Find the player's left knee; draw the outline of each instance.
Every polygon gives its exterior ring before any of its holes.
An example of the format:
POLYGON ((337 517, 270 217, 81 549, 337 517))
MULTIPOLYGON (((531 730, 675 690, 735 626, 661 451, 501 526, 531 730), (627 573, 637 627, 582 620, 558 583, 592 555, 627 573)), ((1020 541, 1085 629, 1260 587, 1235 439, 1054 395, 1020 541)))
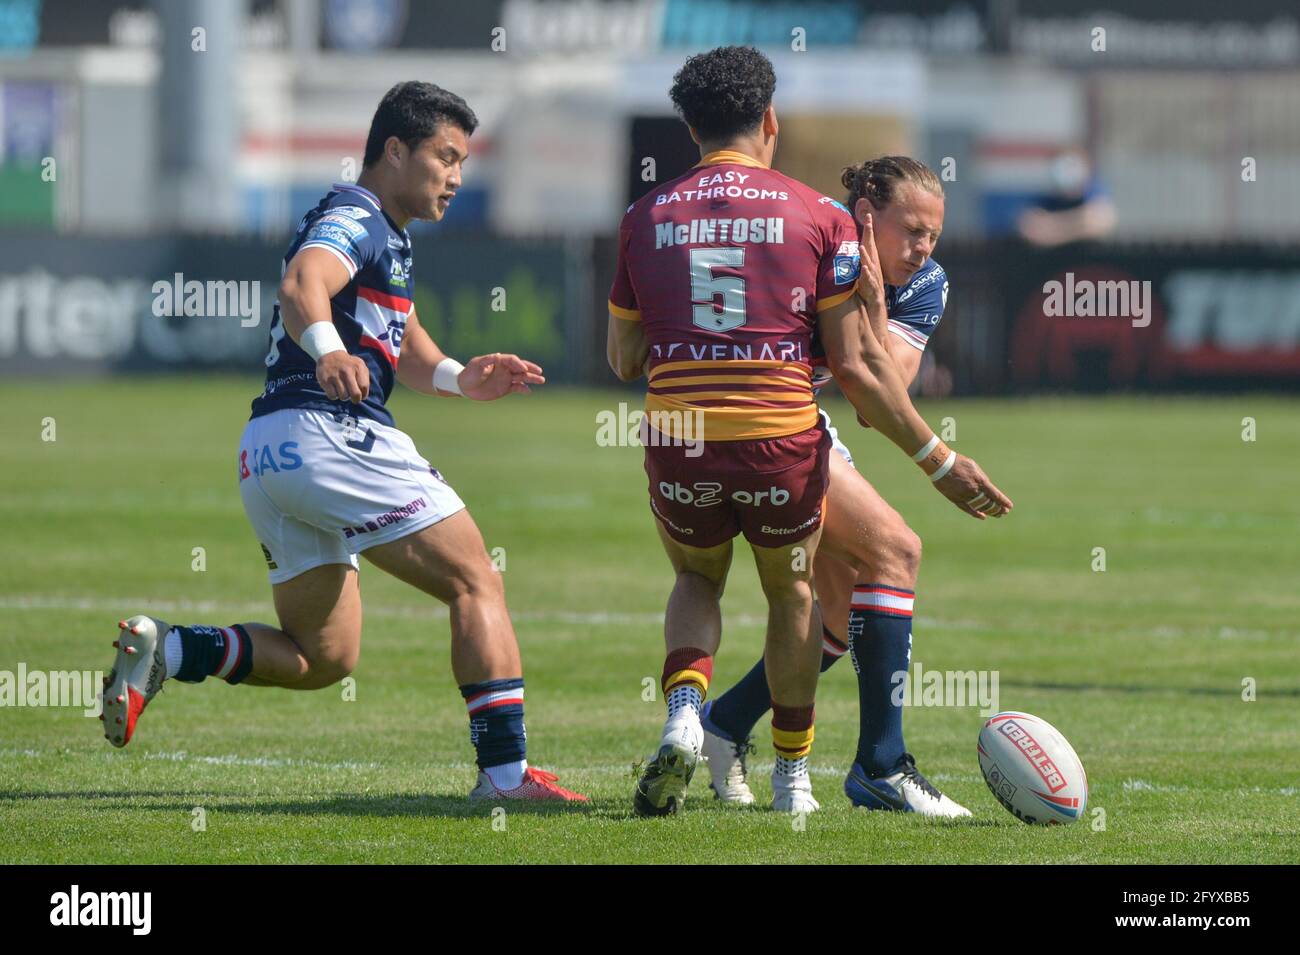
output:
POLYGON ((913 577, 919 569, 922 557, 922 540, 911 528, 904 524, 899 532, 895 536, 893 546, 898 559, 913 577))
POLYGON ((902 519, 882 529, 878 536, 872 539, 870 552, 860 555, 867 574, 881 582, 903 585, 913 583, 920 567, 922 555, 922 543, 920 538, 902 519))

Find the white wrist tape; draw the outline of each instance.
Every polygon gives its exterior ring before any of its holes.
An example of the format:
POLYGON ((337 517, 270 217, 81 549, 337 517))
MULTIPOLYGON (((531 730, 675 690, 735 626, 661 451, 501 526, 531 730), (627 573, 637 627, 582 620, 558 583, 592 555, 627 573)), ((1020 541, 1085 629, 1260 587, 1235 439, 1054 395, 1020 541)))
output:
POLYGON ((932 452, 939 443, 939 437, 933 434, 931 438, 919 451, 912 455, 912 461, 919 463, 932 452))
POLYGON ((435 366, 432 377, 432 382, 435 389, 463 396, 458 380, 459 373, 464 370, 464 366, 453 358, 446 357, 435 366))
POLYGON ((950 450, 948 456, 944 462, 935 472, 930 475, 931 482, 938 482, 951 470, 955 463, 957 455, 955 451, 950 450))
POLYGON ((346 350, 344 345, 332 320, 309 323, 300 338, 299 345, 313 360, 318 361, 326 354, 336 351, 346 350))

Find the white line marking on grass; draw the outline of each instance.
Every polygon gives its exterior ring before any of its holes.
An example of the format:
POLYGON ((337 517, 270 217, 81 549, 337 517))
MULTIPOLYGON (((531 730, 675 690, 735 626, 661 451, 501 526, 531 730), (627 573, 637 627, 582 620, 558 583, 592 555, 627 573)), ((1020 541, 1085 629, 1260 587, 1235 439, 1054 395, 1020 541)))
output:
MULTIPOLYGON (((206 614, 274 614, 270 602, 257 602, 169 600, 143 597, 108 598, 29 594, 0 596, 0 610, 79 610, 131 615, 138 608, 147 608, 147 612, 160 614, 181 613, 206 614)), ((526 611, 511 611, 514 620, 564 623, 578 625, 663 625, 664 614, 657 612, 630 613, 624 612, 526 611)), ((366 604, 365 616, 396 619, 444 620, 449 617, 448 609, 438 604, 425 607, 400 607, 366 604)), ((729 622, 747 626, 766 625, 766 616, 740 614, 729 618, 729 622)))
MULTIPOLYGON (((348 761, 332 762, 295 758, 244 756, 236 754, 206 756, 182 751, 147 751, 140 754, 145 760, 223 766, 243 766, 261 768, 304 768, 330 770, 381 770, 408 771, 411 765, 397 759, 391 763, 348 761)), ((1158 783, 1130 777, 1122 782, 1122 789, 1127 792, 1174 793, 1198 792, 1250 794, 1292 797, 1300 794, 1300 787, 1240 787, 1231 790, 1158 783)), ((38 758, 56 756, 84 759, 111 760, 119 758, 114 752, 92 751, 76 751, 61 747, 56 749, 0 748, 0 757, 38 758)), ((623 776, 631 780, 632 760, 617 764, 569 765, 539 764, 571 776, 587 774, 623 776)), ((476 764, 462 761, 420 763, 417 768, 422 771, 444 771, 477 772, 476 764)), ((933 773, 927 778, 942 783, 975 783, 982 779, 981 775, 970 773, 933 773)), ((848 771, 843 768, 825 765, 813 765, 808 768, 812 776, 842 778, 848 771)), ((750 767, 752 773, 769 774, 774 767, 773 762, 754 762, 750 767)))
MULTIPOLYGON (((101 612, 118 617, 138 612, 165 614, 183 613, 201 615, 250 615, 273 616, 274 610, 268 601, 171 600, 145 597, 93 597, 35 594, 0 595, 0 610, 77 610, 101 612)), ((576 611, 558 610, 520 610, 510 612, 513 620, 527 622, 555 623, 579 626, 661 626, 665 616, 660 612, 576 611)), ((1165 625, 1122 631, 1137 636, 1164 638, 1269 639, 1296 636, 1296 631, 1224 627, 1191 629, 1165 625)), ((423 607, 382 605, 373 603, 365 606, 365 616, 384 619, 447 620, 449 611, 436 603, 423 607)), ((915 618, 917 628, 940 631, 996 631, 1001 625, 974 620, 922 617, 915 618)), ((731 627, 766 628, 766 614, 730 614, 726 620, 731 627)))
MULTIPOLYGON (((191 601, 128 597, 111 599, 30 595, 0 597, 0 610, 80 610, 125 615, 141 612, 156 614, 190 613, 230 615, 235 614, 274 615, 273 607, 269 602, 191 601)), ((569 624, 579 626, 618 625, 662 625, 665 615, 655 612, 632 613, 624 612, 526 611, 511 611, 513 620, 569 624)), ((367 604, 364 611, 367 617, 420 620, 447 620, 449 615, 448 609, 438 604, 425 607, 401 607, 367 604)), ((766 616, 739 614, 730 617, 728 622, 741 626, 766 626, 766 616)))
MULTIPOLYGON (((208 756, 181 751, 146 751, 141 754, 142 759, 172 762, 200 763, 207 765, 232 765, 265 768, 314 768, 335 770, 350 769, 401 769, 404 764, 398 761, 390 764, 358 761, 326 762, 294 758, 254 757, 231 754, 208 756)), ((79 758, 116 759, 115 752, 73 752, 53 749, 41 750, 27 749, 0 749, 0 756, 43 757, 57 755, 71 755, 79 758)), ((624 763, 558 767, 566 773, 599 773, 630 776, 632 759, 624 763)), ((421 768, 437 771, 477 771, 477 766, 469 762, 455 761, 423 764, 421 768)), ((842 777, 847 774, 847 768, 824 765, 813 765, 808 768, 813 776, 842 777)), ((982 778, 976 774, 940 774, 928 777, 939 782, 975 782, 982 778)), ((751 773, 771 774, 775 763, 758 761, 750 764, 751 773)))
POLYGON ((294 758, 246 757, 230 754, 218 756, 205 756, 190 754, 185 751, 173 751, 171 752, 147 752, 142 755, 144 759, 178 762, 194 762, 212 765, 228 765, 255 766, 261 768, 278 768, 282 767, 301 768, 314 768, 335 770, 350 769, 376 769, 385 768, 385 763, 346 761, 340 762, 325 762, 294 758))
POLYGON ((1141 779, 1130 778, 1123 781, 1122 786, 1124 791, 1162 794, 1194 792, 1231 792, 1244 795, 1254 794, 1269 795, 1294 796, 1300 792, 1300 788, 1291 786, 1283 787, 1241 787, 1231 790, 1222 790, 1211 787, 1192 787, 1184 785, 1156 783, 1141 779))
POLYGON ((1165 784, 1156 784, 1140 779, 1127 779, 1122 783, 1122 787, 1125 791, 1136 792, 1152 792, 1161 793, 1186 792, 1188 788, 1184 786, 1165 784))
MULTIPOLYGON (((141 759, 171 762, 198 763, 209 765, 233 765, 263 768, 304 768, 334 770, 376 769, 393 768, 389 764, 356 761, 326 762, 307 759, 266 757, 249 757, 232 754, 213 756, 191 754, 185 751, 145 751, 140 754, 141 759)), ((38 750, 27 748, 23 749, 0 749, 0 757, 21 757, 36 758, 55 756, 70 756, 79 759, 115 760, 119 758, 114 752, 96 751, 73 751, 65 749, 38 750)))

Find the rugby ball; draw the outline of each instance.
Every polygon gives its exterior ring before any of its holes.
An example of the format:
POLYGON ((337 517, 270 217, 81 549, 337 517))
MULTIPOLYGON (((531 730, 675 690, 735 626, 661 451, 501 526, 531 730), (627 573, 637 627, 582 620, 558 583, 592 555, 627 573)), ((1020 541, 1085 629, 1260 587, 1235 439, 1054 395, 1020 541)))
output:
POLYGON ((1087 807, 1088 787, 1086 773, 1072 746, 1053 726, 1036 716, 1019 712, 1002 712, 991 717, 984 724, 978 737, 978 758, 985 781, 993 795, 1008 811, 1027 824, 1050 825, 1074 822, 1082 817, 1087 807))

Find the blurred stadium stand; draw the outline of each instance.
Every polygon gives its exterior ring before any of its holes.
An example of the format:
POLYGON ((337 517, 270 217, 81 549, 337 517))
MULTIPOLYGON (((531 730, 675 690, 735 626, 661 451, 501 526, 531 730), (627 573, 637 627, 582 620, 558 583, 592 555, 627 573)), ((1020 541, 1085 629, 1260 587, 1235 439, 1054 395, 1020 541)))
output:
POLYGON ((401 79, 429 79, 465 95, 481 118, 463 188, 443 224, 415 227, 420 314, 453 353, 513 346, 549 363, 552 380, 609 384, 601 347, 613 235, 627 202, 691 164, 694 152, 666 97, 672 74, 688 53, 723 43, 756 43, 774 58, 782 136, 777 165, 836 197, 841 166, 884 151, 917 154, 945 175, 947 227, 937 255, 953 281, 948 315, 935 338, 932 390, 987 394, 1019 389, 1294 387, 1300 374, 1300 10, 1294 3, 1131 0, 1118 5, 1074 0, 831 0, 810 5, 760 0, 518 0, 430 3, 413 0, 0 0, 0 367, 8 372, 83 371, 146 364, 256 368, 267 329, 209 317, 159 319, 150 309, 152 282, 173 276, 261 282, 263 315, 269 315, 280 253, 299 217, 333 181, 356 178, 369 117, 384 90, 401 79), (1056 158, 1083 146, 1119 214, 1108 240, 1045 251, 1026 246, 1011 234, 1020 210, 1053 187, 1056 158), (1111 319, 1032 335, 1023 314, 1051 276, 1088 269, 1154 284, 1160 318, 1144 331, 1111 319), (490 289, 507 288, 507 310, 490 311, 490 289), (1105 29, 1106 51, 1093 49, 1096 28, 1105 29))

